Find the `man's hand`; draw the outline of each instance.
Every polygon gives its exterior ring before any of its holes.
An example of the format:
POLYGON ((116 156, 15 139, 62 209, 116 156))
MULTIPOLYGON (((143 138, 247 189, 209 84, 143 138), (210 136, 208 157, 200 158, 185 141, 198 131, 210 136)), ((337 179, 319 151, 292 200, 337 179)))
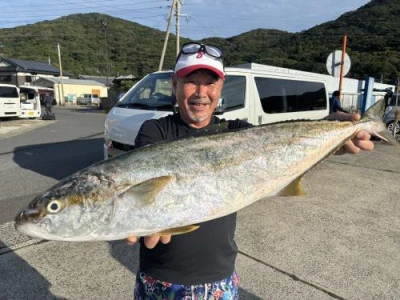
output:
MULTIPOLYGON (((368 132, 364 131, 358 131, 352 140, 347 141, 335 154, 337 155, 346 154, 344 153, 356 154, 360 152, 361 150, 365 150, 369 151, 374 149, 374 143, 370 140, 371 136, 368 132)), ((360 114, 354 113, 353 114, 340 112, 330 114, 325 118, 329 120, 353 121, 357 121, 361 118, 360 114)))
MULTIPOLYGON (((169 243, 171 239, 171 235, 164 235, 160 236, 148 236, 144 237, 144 243, 147 249, 152 249, 156 246, 158 242, 165 244, 169 243)), ((126 243, 131 246, 132 245, 133 245, 137 242, 138 238, 135 236, 131 236, 126 239, 126 243)))

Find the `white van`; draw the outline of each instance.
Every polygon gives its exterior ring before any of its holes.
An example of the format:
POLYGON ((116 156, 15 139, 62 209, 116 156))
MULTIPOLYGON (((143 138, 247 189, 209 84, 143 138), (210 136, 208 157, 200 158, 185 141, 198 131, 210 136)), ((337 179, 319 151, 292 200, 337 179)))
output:
MULTIPOLYGON (((327 90, 324 82, 306 74, 299 74, 283 68, 271 68, 266 66, 250 64, 246 67, 225 68, 226 77, 220 101, 215 114, 222 118, 229 119, 242 119, 256 125, 296 119, 321 119, 329 114, 329 103, 327 90)), ((131 88, 108 113, 105 123, 105 132, 104 155, 106 159, 134 148, 134 140, 143 122, 149 119, 159 118, 173 113, 175 108, 175 98, 172 92, 171 71, 160 71, 149 74, 131 88)))
POLYGON ((54 89, 45 87, 37 86, 20 86, 21 109, 21 113, 20 118, 28 118, 32 119, 41 117, 41 105, 44 100, 45 95, 48 93, 52 99, 54 96, 54 89))
POLYGON ((20 98, 19 90, 15 85, 7 84, 0 84, 0 117, 17 117, 21 115, 20 98))

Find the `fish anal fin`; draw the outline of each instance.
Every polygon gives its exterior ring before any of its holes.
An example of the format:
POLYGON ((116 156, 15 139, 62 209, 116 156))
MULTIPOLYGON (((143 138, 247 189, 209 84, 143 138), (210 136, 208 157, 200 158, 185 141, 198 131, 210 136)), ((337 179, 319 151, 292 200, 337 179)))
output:
POLYGON ((189 226, 185 226, 173 228, 167 229, 152 235, 152 236, 165 235, 177 235, 181 234, 188 233, 197 229, 201 226, 197 225, 187 225, 189 226))
POLYGON ((162 176, 160 177, 153 178, 135 185, 128 189, 123 195, 127 196, 131 196, 137 200, 136 202, 139 206, 143 206, 151 204, 154 200, 156 195, 170 182, 173 180, 173 176, 162 176))
POLYGON ((302 196, 307 195, 302 187, 302 175, 295 180, 292 182, 281 191, 280 191, 278 195, 281 196, 302 196))

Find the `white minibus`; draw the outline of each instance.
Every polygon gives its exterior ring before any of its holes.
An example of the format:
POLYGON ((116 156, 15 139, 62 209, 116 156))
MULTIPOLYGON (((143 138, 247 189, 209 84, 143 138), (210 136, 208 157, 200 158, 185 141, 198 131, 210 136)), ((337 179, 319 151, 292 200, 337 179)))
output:
POLYGON ((19 89, 14 85, 6 84, 0 84, 0 117, 16 117, 20 116, 21 112, 20 101, 19 89))
MULTIPOLYGON (((290 72, 283 68, 277 69, 263 68, 258 64, 255 69, 250 65, 246 67, 225 68, 225 81, 220 101, 215 112, 219 117, 226 119, 242 119, 256 125, 296 119, 321 119, 329 114, 329 101, 325 82, 314 77, 290 72)), ((111 157, 134 148, 134 141, 138 131, 143 122, 149 119, 159 118, 173 113, 176 108, 171 79, 172 71, 160 71, 149 74, 133 86, 108 113, 105 123, 105 133, 104 154, 105 158, 111 157)))

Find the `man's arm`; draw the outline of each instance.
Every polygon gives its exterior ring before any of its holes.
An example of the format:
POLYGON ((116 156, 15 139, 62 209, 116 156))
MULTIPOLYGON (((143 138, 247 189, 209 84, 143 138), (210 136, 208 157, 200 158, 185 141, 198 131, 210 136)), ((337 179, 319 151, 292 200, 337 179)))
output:
POLYGON ((336 111, 340 111, 345 113, 349 113, 349 112, 342 108, 340 101, 338 98, 335 98, 335 103, 336 111))
POLYGON ((338 108, 337 106, 337 111, 343 112, 346 113, 350 113, 348 111, 344 109, 340 106, 338 108))

